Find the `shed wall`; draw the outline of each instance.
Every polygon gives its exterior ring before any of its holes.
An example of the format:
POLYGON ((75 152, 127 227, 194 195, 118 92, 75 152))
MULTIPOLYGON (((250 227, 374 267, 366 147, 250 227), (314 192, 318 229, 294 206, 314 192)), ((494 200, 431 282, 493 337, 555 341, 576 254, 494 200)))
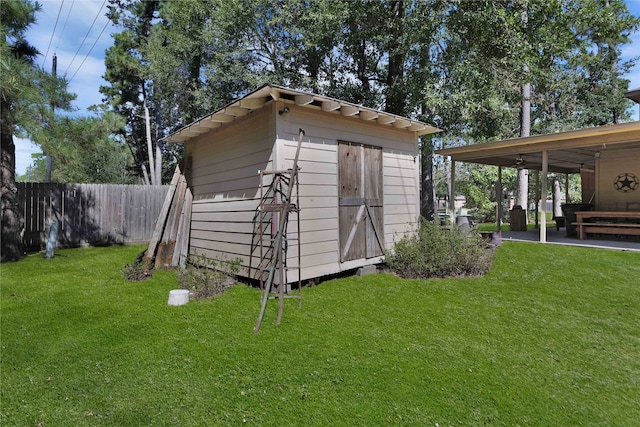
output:
POLYGON ((241 258, 244 266, 248 266, 253 229, 253 217, 259 202, 260 181, 258 171, 272 168, 272 156, 274 137, 273 109, 271 105, 234 122, 226 128, 205 134, 193 142, 186 145, 186 154, 192 158, 192 167, 188 178, 194 197, 191 227, 190 254, 202 254, 219 260, 241 258))
MULTIPOLYGON (((382 257, 357 260, 340 263, 339 244, 338 182, 338 141, 346 141, 376 146, 383 148, 383 177, 385 249, 391 249, 395 241, 404 234, 413 230, 419 216, 419 177, 417 157, 417 145, 414 133, 392 128, 387 129, 373 123, 356 118, 343 117, 338 114, 312 110, 289 105, 290 112, 277 117, 276 135, 277 159, 280 168, 291 167, 295 154, 299 129, 305 130, 299 161, 300 173, 299 180, 300 184, 301 258, 303 280, 336 273, 369 264, 381 262, 382 257)), ((291 244, 288 263, 292 266, 297 266, 297 248, 291 244)), ((290 224, 290 234, 296 233, 296 225, 293 220, 290 224)), ((290 272, 290 280, 294 279, 296 273, 290 272)))
MULTIPOLYGON (((370 122, 288 104, 289 112, 281 115, 277 113, 285 107, 280 101, 260 109, 224 128, 203 135, 185 146, 187 155, 192 156, 192 166, 188 179, 194 195, 190 244, 190 252, 220 259, 242 258, 245 269, 241 274, 248 275, 254 215, 259 202, 260 186, 258 171, 266 169, 284 169, 292 167, 300 128, 305 130, 299 161, 302 280, 309 279, 380 262, 382 257, 340 263, 339 247, 338 178, 338 141, 348 141, 381 147, 383 151, 384 231, 386 249, 392 248, 394 241, 406 233, 413 230, 419 215, 419 179, 415 133, 392 128, 385 128, 370 122)), ((289 245, 289 266, 297 266, 297 241, 289 245)), ((290 214, 289 235, 294 236, 297 230, 296 214, 290 214)), ((297 280, 297 273, 290 272, 289 281, 297 280)))

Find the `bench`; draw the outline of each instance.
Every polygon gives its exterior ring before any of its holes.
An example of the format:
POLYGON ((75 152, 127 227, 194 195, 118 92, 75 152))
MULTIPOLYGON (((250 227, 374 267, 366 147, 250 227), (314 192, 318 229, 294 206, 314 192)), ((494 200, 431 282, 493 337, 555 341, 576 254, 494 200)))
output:
POLYGON ((633 211, 629 212, 588 211, 581 211, 576 212, 577 222, 573 224, 577 226, 577 233, 580 240, 584 240, 587 233, 592 233, 618 235, 629 235, 640 236, 640 212, 633 211), (592 222, 584 221, 591 218, 592 222))
POLYGON ((584 240, 587 233, 607 234, 616 235, 629 235, 640 236, 640 224, 622 223, 599 223, 595 222, 591 223, 589 222, 577 223, 577 222, 573 224, 577 226, 577 233, 580 240, 584 240))

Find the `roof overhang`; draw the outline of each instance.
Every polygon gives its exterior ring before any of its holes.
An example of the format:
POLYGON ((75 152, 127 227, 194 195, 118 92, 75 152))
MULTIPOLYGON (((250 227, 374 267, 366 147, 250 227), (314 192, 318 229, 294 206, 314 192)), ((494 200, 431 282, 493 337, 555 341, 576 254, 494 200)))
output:
POLYGON ((624 96, 629 99, 635 101, 636 103, 640 103, 640 88, 636 88, 625 93, 624 96))
POLYGON ((522 166, 527 169, 534 170, 542 170, 542 151, 547 150, 549 172, 564 173, 578 173, 581 168, 595 169, 595 162, 599 152, 606 150, 640 148, 640 122, 630 122, 565 132, 505 140, 437 150, 436 153, 445 156, 449 156, 455 161, 492 165, 506 167, 515 167, 519 157, 523 160, 522 166))
POLYGON ((414 133, 418 136, 440 132, 439 129, 422 122, 328 97, 287 88, 274 85, 266 84, 243 97, 234 101, 225 107, 199 119, 164 138, 163 141, 184 143, 214 129, 226 126, 237 119, 263 107, 272 101, 281 101, 287 104, 291 104, 348 117, 353 117, 382 126, 406 130, 414 133))

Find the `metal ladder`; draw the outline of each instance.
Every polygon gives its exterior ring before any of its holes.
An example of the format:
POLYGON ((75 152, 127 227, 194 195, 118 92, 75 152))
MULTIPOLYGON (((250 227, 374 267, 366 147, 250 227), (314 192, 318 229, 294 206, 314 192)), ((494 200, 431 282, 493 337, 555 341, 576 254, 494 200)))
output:
POLYGON ((258 333, 264 314, 268 300, 278 298, 279 306, 276 324, 280 324, 282 317, 285 298, 297 298, 301 307, 301 270, 299 197, 298 166, 298 161, 304 130, 300 129, 298 143, 292 168, 285 170, 259 170, 261 183, 260 192, 260 202, 254 217, 254 232, 252 242, 251 258, 257 257, 259 261, 256 271, 256 277, 259 281, 262 294, 262 300, 261 307, 254 333, 258 333), (293 240, 297 242, 298 267, 288 267, 287 262, 288 243, 293 240), (288 281, 290 270, 297 270, 298 295, 285 295, 285 291, 288 281), (297 213, 297 237, 292 239, 286 237, 290 213, 297 213), (272 287, 277 280, 278 286, 278 297, 271 296, 272 287), (269 184, 265 183, 266 178, 271 178, 269 184), (295 203, 292 201, 295 187, 295 203))

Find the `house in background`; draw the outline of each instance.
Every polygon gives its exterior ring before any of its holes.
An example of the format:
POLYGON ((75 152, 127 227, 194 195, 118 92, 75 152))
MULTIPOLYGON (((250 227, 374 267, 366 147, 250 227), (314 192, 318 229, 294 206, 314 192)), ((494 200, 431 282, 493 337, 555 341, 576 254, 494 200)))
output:
MULTIPOLYGON (((254 278, 257 261, 251 256, 256 210, 259 206, 262 184, 260 171, 292 169, 301 128, 304 132, 299 155, 298 220, 289 222, 288 235, 300 235, 300 240, 289 243, 287 265, 298 268, 297 250, 299 244, 301 280, 311 279, 381 262, 384 249, 390 249, 396 240, 415 229, 420 213, 418 137, 440 131, 424 123, 338 100, 273 85, 266 85, 221 109, 167 136, 166 141, 183 143, 188 167, 184 174, 193 196, 189 244, 189 252, 213 258, 242 259, 242 276, 254 278)), ((297 279, 297 273, 286 278, 287 284, 297 279)))

